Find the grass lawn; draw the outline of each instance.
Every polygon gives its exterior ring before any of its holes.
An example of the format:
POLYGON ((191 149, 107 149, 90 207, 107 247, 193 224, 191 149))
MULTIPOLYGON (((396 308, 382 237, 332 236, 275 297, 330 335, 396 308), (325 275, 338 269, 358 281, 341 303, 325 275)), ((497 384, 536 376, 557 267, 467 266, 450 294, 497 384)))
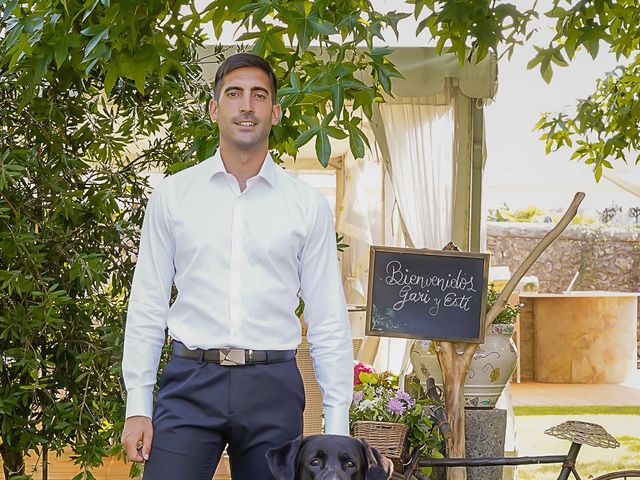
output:
MULTIPOLYGON (((580 475, 585 480, 610 471, 629 469, 640 469, 640 409, 636 407, 519 407, 515 409, 518 452, 518 456, 558 455, 567 453, 570 445, 569 441, 560 439, 544 434, 546 429, 569 420, 576 420, 599 424, 618 440, 622 446, 615 449, 606 449, 587 446, 583 446, 578 457, 577 468, 580 475)), ((518 468, 518 480, 556 480, 560 468, 559 464, 535 466, 522 466, 518 468)))
POLYGON ((518 406, 513 408, 516 416, 534 416, 557 415, 566 415, 570 416, 581 415, 632 415, 636 416, 640 415, 640 407, 634 406, 518 406))

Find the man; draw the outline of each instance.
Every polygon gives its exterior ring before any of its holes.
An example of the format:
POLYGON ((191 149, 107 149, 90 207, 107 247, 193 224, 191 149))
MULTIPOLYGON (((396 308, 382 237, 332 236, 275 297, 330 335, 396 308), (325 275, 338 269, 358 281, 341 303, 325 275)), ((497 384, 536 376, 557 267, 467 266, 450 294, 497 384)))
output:
POLYGON ((243 53, 230 56, 216 71, 215 96, 209 107, 211 118, 219 124, 220 148, 212 158, 165 179, 154 191, 147 206, 128 311, 123 360, 123 374, 127 390, 127 418, 121 440, 131 461, 146 461, 144 480, 210 480, 225 446, 229 453, 233 480, 271 479, 264 452, 301 435, 304 391, 293 354, 301 339, 301 326, 295 314, 299 292, 305 303, 305 317, 316 375, 323 392, 325 433, 348 434, 348 409, 352 394, 352 346, 338 266, 334 227, 330 208, 322 195, 277 167, 268 153, 269 130, 280 121, 281 108, 276 99, 276 78, 268 62, 255 55, 243 53), (161 377, 156 407, 152 417, 152 395, 166 328, 173 342, 173 354, 161 377), (179 292, 172 306, 168 306, 173 284, 179 292))

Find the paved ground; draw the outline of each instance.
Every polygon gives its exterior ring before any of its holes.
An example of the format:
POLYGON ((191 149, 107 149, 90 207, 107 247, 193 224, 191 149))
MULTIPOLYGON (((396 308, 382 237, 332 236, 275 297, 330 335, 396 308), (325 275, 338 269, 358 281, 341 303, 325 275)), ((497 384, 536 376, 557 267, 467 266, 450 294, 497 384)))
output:
POLYGON ((605 384, 559 384, 528 382, 516 383, 511 384, 512 397, 514 406, 602 406, 639 406, 638 416, 640 413, 640 371, 636 371, 623 385, 605 384))

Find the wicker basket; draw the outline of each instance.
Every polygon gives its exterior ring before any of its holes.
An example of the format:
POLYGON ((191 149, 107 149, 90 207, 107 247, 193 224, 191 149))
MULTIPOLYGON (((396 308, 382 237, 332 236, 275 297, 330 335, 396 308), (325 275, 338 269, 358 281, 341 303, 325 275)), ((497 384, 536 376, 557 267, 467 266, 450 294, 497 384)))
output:
POLYGON ((357 421, 354 425, 354 429, 353 436, 364 439, 381 454, 388 458, 394 463, 394 471, 403 472, 406 464, 409 460, 408 444, 407 439, 408 428, 404 424, 388 422, 366 421, 357 421))

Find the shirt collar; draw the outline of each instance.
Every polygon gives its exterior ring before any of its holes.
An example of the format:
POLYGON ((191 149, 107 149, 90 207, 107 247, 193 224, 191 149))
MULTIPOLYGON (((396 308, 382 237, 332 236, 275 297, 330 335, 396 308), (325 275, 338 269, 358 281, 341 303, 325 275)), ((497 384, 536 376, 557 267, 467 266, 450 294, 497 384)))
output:
MULTIPOLYGON (((259 172, 255 177, 261 177, 269 183, 269 185, 273 186, 275 181, 276 169, 277 167, 268 151, 267 154, 259 172)), ((209 160, 210 166, 211 177, 221 173, 228 173, 221 158, 219 149, 209 160)))

